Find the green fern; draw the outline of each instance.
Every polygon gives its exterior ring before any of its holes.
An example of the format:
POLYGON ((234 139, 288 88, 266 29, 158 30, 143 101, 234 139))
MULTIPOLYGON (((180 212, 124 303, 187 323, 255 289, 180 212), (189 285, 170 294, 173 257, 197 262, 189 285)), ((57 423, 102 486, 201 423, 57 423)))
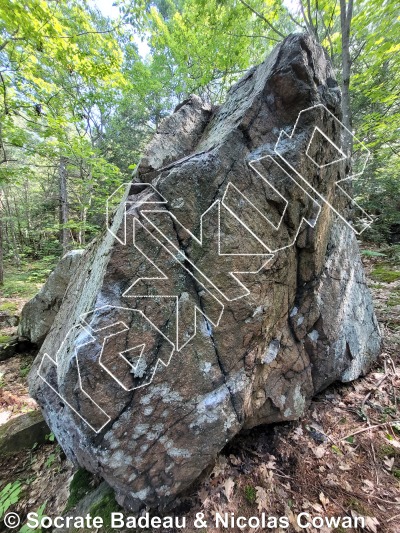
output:
POLYGON ((21 490, 21 483, 18 481, 12 483, 8 483, 0 492, 0 520, 9 508, 14 504, 18 502, 21 490))

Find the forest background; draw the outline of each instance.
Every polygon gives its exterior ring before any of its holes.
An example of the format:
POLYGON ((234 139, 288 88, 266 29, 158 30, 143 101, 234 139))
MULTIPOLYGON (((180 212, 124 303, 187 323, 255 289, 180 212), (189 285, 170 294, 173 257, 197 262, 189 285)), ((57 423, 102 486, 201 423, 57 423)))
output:
POLYGON ((222 103, 228 89, 249 67, 262 61, 275 45, 292 32, 309 32, 325 47, 334 65, 343 95, 343 121, 370 150, 372 155, 361 179, 354 183, 356 199, 376 221, 362 238, 383 248, 400 241, 400 11, 396 0, 185 0, 119 0, 113 3, 113 18, 105 16, 104 4, 77 0, 1 0, 0 5, 0 279, 3 297, 32 296, 60 256, 71 248, 83 248, 105 224, 105 200, 121 184, 128 181, 143 148, 166 115, 170 114, 178 103, 194 92, 213 104, 222 103))

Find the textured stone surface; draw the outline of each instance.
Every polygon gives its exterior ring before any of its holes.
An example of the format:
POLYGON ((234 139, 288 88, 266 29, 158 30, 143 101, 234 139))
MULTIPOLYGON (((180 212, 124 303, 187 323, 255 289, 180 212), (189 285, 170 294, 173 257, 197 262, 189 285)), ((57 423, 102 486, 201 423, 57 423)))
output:
POLYGON ((40 411, 33 411, 21 415, 10 420, 0 427, 0 453, 4 455, 14 454, 24 449, 31 448, 36 444, 42 444, 46 442, 46 436, 49 435, 50 431, 40 411))
POLYGON ((0 314, 0 327, 5 328, 10 327, 14 327, 18 325, 19 317, 16 315, 11 315, 9 312, 5 311, 1 311, 0 314))
POLYGON ((341 143, 341 130, 331 113, 340 118, 340 92, 323 50, 308 37, 296 35, 285 39, 261 65, 250 70, 229 92, 225 104, 214 110, 193 96, 164 123, 139 164, 134 184, 127 190, 125 225, 123 201, 114 217, 109 231, 87 250, 30 375, 30 391, 38 401, 49 424, 68 456, 90 471, 98 473, 115 489, 118 502, 127 508, 137 509, 142 505, 162 505, 191 484, 229 440, 244 427, 299 418, 314 394, 336 380, 348 381, 365 372, 380 350, 380 335, 367 288, 354 232, 327 204, 334 202, 336 211, 347 217, 349 200, 334 184, 345 176, 346 164, 337 156, 341 143), (278 158, 274 148, 282 128, 291 136, 281 139, 278 158), (229 272, 258 272, 237 275, 241 284, 229 272), (298 119, 300 111, 313 107, 298 119))
POLYGON ((69 282, 76 266, 84 250, 73 250, 65 254, 61 260, 60 260, 42 288, 24 307, 22 311, 18 331, 18 336, 28 339, 33 343, 39 345, 41 344, 49 331, 60 306, 69 282))

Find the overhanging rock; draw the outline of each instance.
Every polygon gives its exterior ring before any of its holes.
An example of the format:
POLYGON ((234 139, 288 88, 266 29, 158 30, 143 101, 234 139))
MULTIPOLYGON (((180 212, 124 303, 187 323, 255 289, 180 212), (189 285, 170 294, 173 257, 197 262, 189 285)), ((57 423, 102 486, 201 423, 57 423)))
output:
POLYGON ((41 406, 47 421, 68 456, 85 468, 102 476, 115 490, 119 502, 127 508, 162 505, 191 484, 228 441, 244 427, 299 418, 315 393, 337 380, 349 381, 364 373, 380 351, 380 335, 362 268, 355 234, 369 223, 367 215, 355 207, 344 184, 336 184, 350 172, 342 143, 343 129, 340 123, 340 93, 330 65, 321 48, 308 37, 294 34, 281 43, 261 65, 252 69, 228 92, 226 103, 216 110, 193 96, 162 124, 139 165, 134 184, 130 185, 105 234, 86 253, 30 375, 30 390, 41 406), (350 224, 350 207, 356 217, 350 224))

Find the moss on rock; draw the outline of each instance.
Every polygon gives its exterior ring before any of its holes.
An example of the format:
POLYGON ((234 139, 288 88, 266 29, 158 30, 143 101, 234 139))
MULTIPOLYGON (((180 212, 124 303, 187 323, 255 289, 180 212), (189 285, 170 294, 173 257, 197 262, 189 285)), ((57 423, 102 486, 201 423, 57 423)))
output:
POLYGON ((69 488, 70 492, 66 506, 63 513, 65 513, 74 508, 92 488, 93 475, 89 472, 80 467, 74 475, 71 481, 69 488))

